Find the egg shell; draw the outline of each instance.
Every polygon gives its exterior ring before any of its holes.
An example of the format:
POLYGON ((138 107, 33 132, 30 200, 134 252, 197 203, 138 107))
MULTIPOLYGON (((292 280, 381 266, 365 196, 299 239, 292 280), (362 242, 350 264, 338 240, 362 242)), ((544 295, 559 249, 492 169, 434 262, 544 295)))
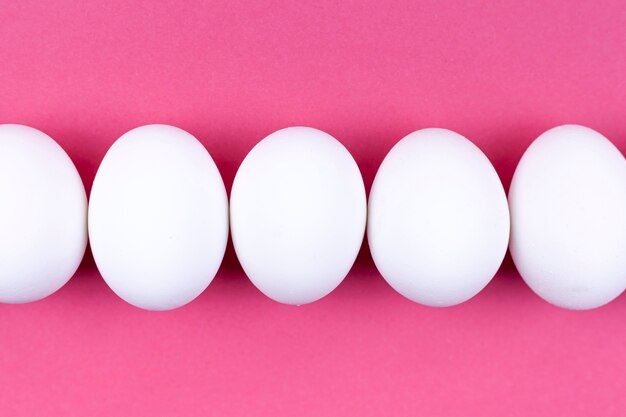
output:
POLYGON ((282 303, 298 305, 312 302, 325 296, 339 285, 351 268, 362 244, 366 219, 366 199, 363 181, 357 165, 347 149, 333 137, 316 129, 304 127, 292 127, 277 131, 259 142, 244 159, 236 175, 231 192, 231 229, 235 250, 244 270, 254 285, 270 298, 282 303))
POLYGON ((116 294, 131 304, 149 310, 169 310, 186 304, 198 296, 212 281, 223 258, 228 236, 228 207, 226 191, 218 169, 206 149, 190 134, 176 127, 164 125, 147 125, 128 131, 113 144, 103 159, 94 181, 90 199, 89 230, 92 251, 99 270, 106 282, 116 294))
POLYGON ((590 309, 607 303, 619 295, 626 286, 626 162, 619 150, 606 138, 594 130, 579 125, 565 125, 548 130, 537 138, 525 152, 515 171, 509 193, 512 221, 511 253, 516 266, 526 283, 541 297, 555 305, 572 309, 590 309))
POLYGON ((0 301, 8 303, 23 303, 41 299, 60 289, 75 273, 83 257, 87 243, 87 200, 84 187, 76 168, 67 154, 52 138, 37 129, 15 124, 0 125, 0 301))
POLYGON ((369 198, 368 215, 368 240, 372 256, 378 269, 387 282, 398 292, 413 301, 430 306, 450 306, 466 301, 483 289, 496 273, 506 253, 510 228, 509 212, 505 193, 499 177, 487 157, 471 142, 457 133, 445 129, 431 128, 412 132, 395 145, 385 158, 376 175, 369 198))

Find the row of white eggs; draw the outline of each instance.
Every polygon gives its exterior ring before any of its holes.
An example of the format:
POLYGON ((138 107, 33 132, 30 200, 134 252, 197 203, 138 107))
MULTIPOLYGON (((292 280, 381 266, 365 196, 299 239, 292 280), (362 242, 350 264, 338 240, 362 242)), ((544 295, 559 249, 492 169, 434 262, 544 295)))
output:
POLYGON ((337 287, 353 265, 366 231, 375 265, 390 285, 409 299, 431 306, 449 306, 468 300, 486 286, 498 269, 509 245, 515 263, 524 280, 541 297, 558 306, 575 309, 595 308, 616 298, 626 287, 626 162, 619 150, 600 134, 583 126, 567 125, 546 131, 527 149, 514 174, 508 200, 497 173, 485 155, 465 137, 445 129, 425 129, 410 134, 394 146, 378 169, 368 203, 360 171, 350 153, 332 136, 313 128, 295 127, 279 130, 258 143, 243 161, 235 177, 229 205, 221 175, 208 152, 190 133, 168 125, 148 125, 131 130, 114 143, 104 158, 94 181, 89 206, 81 179, 66 152, 46 134, 27 126, 0 124, 0 302, 19 303, 42 299, 59 289, 74 274, 85 252, 88 233, 97 267, 112 290, 129 303, 150 310, 170 310, 192 301, 210 284, 222 260, 230 228, 237 256, 250 280, 268 297, 283 303, 300 305, 320 299, 337 287))

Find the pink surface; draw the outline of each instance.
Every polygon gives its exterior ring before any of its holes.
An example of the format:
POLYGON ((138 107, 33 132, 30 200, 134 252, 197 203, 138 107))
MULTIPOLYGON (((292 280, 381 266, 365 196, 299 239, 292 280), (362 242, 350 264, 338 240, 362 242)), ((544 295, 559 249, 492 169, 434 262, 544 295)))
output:
MULTIPOLYGON (((169 123, 190 131, 209 148, 230 188, 237 165, 256 142, 278 128, 306 124, 326 131, 341 140, 356 157, 369 190, 377 165, 395 142, 415 129, 436 126, 454 129, 476 142, 492 160, 507 187, 522 150, 544 130, 564 122, 580 123, 596 128, 626 151, 626 9, 620 1, 395 2, 392 6, 376 1, 268 2, 134 1, 84 2, 71 0, 29 1, 0 0, 0 122, 22 123, 41 129, 57 139, 75 161, 88 189, 103 155, 116 138, 131 128, 148 123, 169 123)), ((13 416, 207 415, 209 411, 231 416, 266 415, 483 415, 487 416, 622 415, 626 414, 626 296, 592 312, 572 312, 552 307, 535 296, 522 282, 509 260, 487 289, 465 305, 441 310, 419 306, 394 293, 376 272, 366 247, 343 285, 322 301, 299 308, 280 305, 267 299, 248 282, 229 247, 223 269, 205 293, 188 306, 168 313, 143 312, 122 302, 105 286, 88 254, 79 272, 66 287, 44 301, 22 306, 0 305, 0 415, 13 416)))

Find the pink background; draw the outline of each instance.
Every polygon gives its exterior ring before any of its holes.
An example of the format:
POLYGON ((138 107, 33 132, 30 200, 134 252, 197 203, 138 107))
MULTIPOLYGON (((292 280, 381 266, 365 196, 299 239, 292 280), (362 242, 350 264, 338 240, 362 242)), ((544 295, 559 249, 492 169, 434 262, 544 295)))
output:
MULTIPOLYGON (((88 2, 71 0, 25 1, 0 0, 0 122, 23 123, 43 130, 59 141, 75 162, 89 190, 99 162, 112 142, 127 130, 146 123, 169 123, 190 131, 208 147, 230 188, 237 166, 255 143, 274 130, 291 125, 308 125, 325 130, 342 141, 358 160, 368 190, 378 165, 394 143, 415 129, 436 126, 453 129, 473 140, 491 158, 506 187, 526 146, 544 130, 562 123, 580 123, 599 130, 626 152, 626 9, 621 1, 456 1, 385 2, 375 1, 116 1, 88 2)), ((198 415, 213 412, 234 416, 263 415, 484 415, 489 416, 622 415, 626 413, 626 295, 595 311, 573 312, 552 307, 533 294, 516 273, 509 257, 495 280, 476 298, 456 308, 436 309, 416 305, 397 294, 379 277, 365 246, 353 270, 336 291, 319 302, 299 308, 280 305, 264 297, 246 280, 230 246, 220 273, 205 293, 186 307, 167 313, 144 312, 121 301, 104 284, 89 253, 76 276, 61 290, 46 300, 26 305, 0 305, 0 414, 10 416, 198 415)))

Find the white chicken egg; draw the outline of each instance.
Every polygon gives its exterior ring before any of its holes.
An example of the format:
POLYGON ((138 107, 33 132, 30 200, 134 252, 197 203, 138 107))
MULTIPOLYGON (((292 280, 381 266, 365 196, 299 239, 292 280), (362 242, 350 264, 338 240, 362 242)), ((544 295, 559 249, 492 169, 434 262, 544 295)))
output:
POLYGON ((84 187, 76 168, 67 154, 52 138, 38 130, 23 125, 5 124, 0 126, 0 301, 8 303, 23 303, 41 299, 55 292, 65 284, 76 271, 83 257, 87 243, 87 200, 84 187))
POLYGON ((358 166, 344 146, 331 136, 316 129, 304 127, 291 127, 274 132, 256 145, 245 158, 237 173, 233 184, 230 203, 231 229, 235 250, 244 270, 254 285, 266 295, 279 302, 297 305, 313 302, 328 294, 339 285, 351 268, 362 244, 366 219, 366 199, 363 181, 358 166))
POLYGON ((116 294, 129 303, 148 310, 166 310, 180 307, 197 297, 212 281, 221 263, 226 247, 228 232, 228 204, 224 184, 215 163, 201 143, 188 133, 178 128, 165 125, 148 125, 131 130, 118 139, 107 152, 97 172, 90 197, 89 220, 89 232, 92 250, 97 266, 105 281, 116 294))
POLYGON ((466 301, 483 289, 496 273, 506 253, 509 238, 510 222, 506 196, 499 177, 487 157, 473 144, 461 135, 448 130, 431 128, 413 132, 396 144, 385 158, 376 175, 369 198, 368 215, 368 241, 375 264, 386 281, 399 293, 416 302, 431 306, 450 306, 466 301))
POLYGON ((575 125, 565 125, 548 130, 537 138, 525 152, 514 174, 509 194, 512 224, 512 231, 510 249, 516 267, 530 288, 542 298, 555 305, 572 309, 590 309, 607 303, 619 295, 626 286, 626 161, 618 149, 606 138, 592 129, 575 125))

